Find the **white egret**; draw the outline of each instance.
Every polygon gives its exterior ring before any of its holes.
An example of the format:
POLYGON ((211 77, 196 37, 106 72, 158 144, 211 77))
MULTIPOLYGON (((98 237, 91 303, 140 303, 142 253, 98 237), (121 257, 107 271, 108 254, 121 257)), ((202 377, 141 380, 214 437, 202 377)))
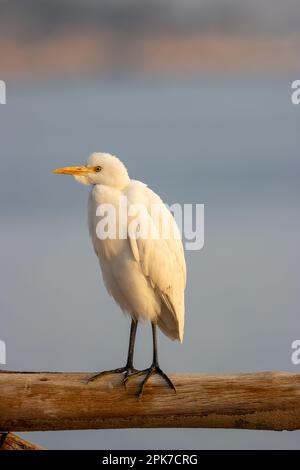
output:
POLYGON ((130 179, 125 166, 117 157, 106 153, 94 153, 89 157, 86 166, 65 167, 54 170, 53 173, 72 175, 78 182, 92 186, 89 197, 88 214, 89 230, 95 252, 99 260, 105 285, 109 293, 119 305, 123 311, 132 317, 129 346, 126 365, 120 368, 96 374, 89 379, 94 380, 104 374, 113 373, 124 373, 123 382, 140 374, 146 374, 138 395, 142 395, 145 385, 152 374, 157 373, 176 391, 172 382, 159 366, 157 347, 156 330, 158 326, 164 334, 173 340, 183 341, 184 323, 184 291, 186 283, 186 268, 183 248, 176 222, 158 195, 141 182, 130 179), (136 227, 136 231, 150 226, 154 229, 155 235, 140 237, 132 230, 128 230, 128 220, 126 234, 121 237, 118 232, 115 237, 105 238, 97 236, 97 224, 99 220, 97 209, 105 204, 115 208, 116 226, 120 227, 123 223, 120 219, 129 214, 132 207, 137 204, 145 209, 136 227), (139 320, 148 320, 152 323, 153 357, 151 367, 138 372, 133 365, 134 347, 137 327, 139 320), (151 210, 153 205, 160 208, 158 219, 153 217, 151 210), (127 199, 127 214, 121 214, 125 209, 120 206, 122 197, 127 199), (163 236, 162 225, 171 228, 166 237, 163 236))

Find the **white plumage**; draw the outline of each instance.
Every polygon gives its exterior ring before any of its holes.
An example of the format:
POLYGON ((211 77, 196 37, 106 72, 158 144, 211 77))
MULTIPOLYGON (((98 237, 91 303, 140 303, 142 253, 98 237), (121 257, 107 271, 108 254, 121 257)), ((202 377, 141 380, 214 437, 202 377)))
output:
MULTIPOLYGON (((104 183, 94 185, 89 195, 89 214, 88 219, 89 229, 95 252, 98 256, 106 288, 123 310, 138 320, 144 320, 155 321, 163 332, 172 339, 178 339, 182 342, 184 327, 184 292, 186 281, 186 271, 183 248, 174 218, 158 196, 144 184, 138 181, 127 179, 127 171, 121 162, 115 157, 105 154, 92 154, 88 161, 88 165, 95 166, 99 165, 103 168, 100 174, 104 183), (156 227, 159 238, 132 238, 129 233, 127 239, 98 239, 96 232, 96 225, 99 219, 96 215, 96 210, 99 204, 112 204, 116 210, 116 227, 119 228, 119 204, 122 196, 127 197, 128 209, 129 214, 131 205, 142 204, 146 209, 146 216, 151 217, 151 206, 160 204, 162 211, 161 217, 168 218, 163 223, 170 224, 172 238, 162 239, 162 227, 156 227), (113 186, 105 184, 106 180, 105 169, 109 166, 118 175, 113 186)), ((147 229, 153 221, 140 218, 138 222, 147 224, 147 229)))
POLYGON ((124 312, 128 313, 134 321, 149 320, 154 325, 158 325, 162 332, 170 338, 182 341, 184 330, 184 293, 186 282, 186 268, 183 248, 178 228, 174 219, 158 195, 141 182, 130 179, 123 163, 117 157, 104 153, 93 153, 88 159, 86 167, 66 167, 54 171, 55 173, 72 174, 78 182, 92 185, 89 197, 88 210, 88 218, 89 230, 95 252, 99 260, 106 288, 124 312), (116 216, 116 238, 100 239, 97 234, 97 226, 99 222, 98 209, 107 205, 114 208, 116 216), (118 236, 120 227, 124 225, 124 208, 120 202, 127 198, 128 224, 134 219, 133 210, 138 206, 143 207, 142 215, 133 229, 127 226, 125 238, 118 236), (138 236, 138 232, 148 229, 152 229, 151 236, 144 238, 138 236), (153 217, 152 206, 159 207, 159 217, 153 217), (169 227, 169 236, 164 237, 164 227, 169 227))

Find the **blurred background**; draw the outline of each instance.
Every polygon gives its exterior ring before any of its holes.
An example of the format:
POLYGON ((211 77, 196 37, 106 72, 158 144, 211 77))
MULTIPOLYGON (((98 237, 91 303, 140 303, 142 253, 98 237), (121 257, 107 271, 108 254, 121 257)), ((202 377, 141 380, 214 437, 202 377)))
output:
MULTIPOLYGON (((167 371, 188 371, 217 373, 268 370, 300 371, 291 361, 291 342, 299 337, 299 198, 299 108, 291 103, 291 81, 299 79, 300 5, 296 0, 149 0, 141 2, 136 0, 43 0, 0 0, 0 77, 7 85, 7 105, 0 105, 1 180, 0 191, 1 230, 0 235, 0 338, 7 343, 7 370, 46 370, 93 371, 117 367, 123 364, 128 342, 129 322, 107 294, 100 278, 100 271, 89 240, 86 222, 87 189, 72 180, 50 174, 52 169, 63 165, 84 163, 91 151, 106 151, 117 154, 126 164, 132 177, 146 182, 168 203, 205 203, 205 247, 199 252, 187 252, 188 280, 186 295, 186 330, 184 344, 178 345, 160 335, 161 365, 167 371)), ((157 429, 27 433, 25 437, 50 449, 160 449, 299 448, 300 434, 237 430, 172 430, 157 429)), ((149 325, 140 327, 137 343, 137 367, 144 367, 151 359, 151 338, 149 325)))
POLYGON ((80 77, 96 74, 130 75, 138 73, 162 76, 176 73, 182 76, 202 72, 233 73, 233 69, 249 71, 294 68, 298 67, 297 54, 299 39, 300 8, 298 0, 200 0, 113 0, 45 0, 41 2, 37 0, 1 0, 0 37, 1 70, 4 75, 21 78, 42 76, 51 77, 64 75, 80 77))

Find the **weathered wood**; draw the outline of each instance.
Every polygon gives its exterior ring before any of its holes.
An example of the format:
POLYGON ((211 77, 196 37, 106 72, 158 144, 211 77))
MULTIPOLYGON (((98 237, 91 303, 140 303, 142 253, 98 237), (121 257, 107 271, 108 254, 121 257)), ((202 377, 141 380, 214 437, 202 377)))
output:
POLYGON ((177 394, 170 390, 159 377, 153 377, 147 385, 142 399, 138 401, 137 392, 141 378, 134 378, 126 388, 121 384, 122 375, 111 375, 87 384, 86 380, 89 374, 83 373, 22 373, 5 371, 0 373, 1 398, 0 403, 0 431, 72 430, 77 429, 178 427, 266 429, 271 430, 291 430, 300 429, 300 375, 282 372, 268 372, 226 375, 186 374, 174 374, 170 375, 177 389, 177 394))
POLYGON ((10 433, 0 433, 0 451, 15 450, 44 450, 43 448, 26 440, 25 440, 14 434, 10 433))

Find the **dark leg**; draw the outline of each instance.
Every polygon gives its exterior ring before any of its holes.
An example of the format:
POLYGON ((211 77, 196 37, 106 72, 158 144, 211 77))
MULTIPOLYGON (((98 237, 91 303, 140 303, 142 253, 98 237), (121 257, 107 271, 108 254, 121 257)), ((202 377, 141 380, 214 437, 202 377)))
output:
POLYGON ((163 372, 159 366, 158 359, 157 339, 156 328, 156 324, 152 322, 152 327, 153 349, 153 360, 151 365, 150 368, 145 370, 146 374, 146 376, 143 381, 139 392, 139 396, 140 398, 143 394, 144 388, 151 375, 156 374, 158 374, 165 380, 169 387, 171 387, 175 392, 176 394, 176 389, 174 385, 168 376, 163 372))
POLYGON ((128 381, 131 377, 135 377, 143 374, 147 374, 142 382, 139 392, 139 397, 142 397, 145 386, 151 375, 156 374, 160 375, 166 382, 174 391, 176 394, 176 389, 174 385, 170 379, 162 370, 159 365, 158 358, 157 338, 156 329, 156 324, 152 322, 152 328, 153 350, 153 360, 151 366, 147 369, 130 374, 130 376, 125 377, 124 382, 128 381))
POLYGON ((133 359, 135 343, 137 327, 138 323, 136 320, 132 320, 131 325, 130 333, 130 337, 128 351, 126 366, 124 366, 128 369, 133 369, 133 359))
POLYGON ((136 333, 138 322, 134 320, 133 319, 131 323, 130 336, 129 345, 126 365, 123 367, 111 370, 103 371, 99 373, 93 375, 86 380, 89 382, 93 381, 96 379, 105 375, 117 373, 124 373, 125 377, 126 378, 132 374, 133 373, 138 372, 133 366, 133 360, 135 341, 136 337, 136 333))
POLYGON ((156 324, 152 323, 151 325, 152 327, 152 331, 153 349, 153 359, 152 364, 158 367, 158 354, 157 341, 157 337, 156 324))

